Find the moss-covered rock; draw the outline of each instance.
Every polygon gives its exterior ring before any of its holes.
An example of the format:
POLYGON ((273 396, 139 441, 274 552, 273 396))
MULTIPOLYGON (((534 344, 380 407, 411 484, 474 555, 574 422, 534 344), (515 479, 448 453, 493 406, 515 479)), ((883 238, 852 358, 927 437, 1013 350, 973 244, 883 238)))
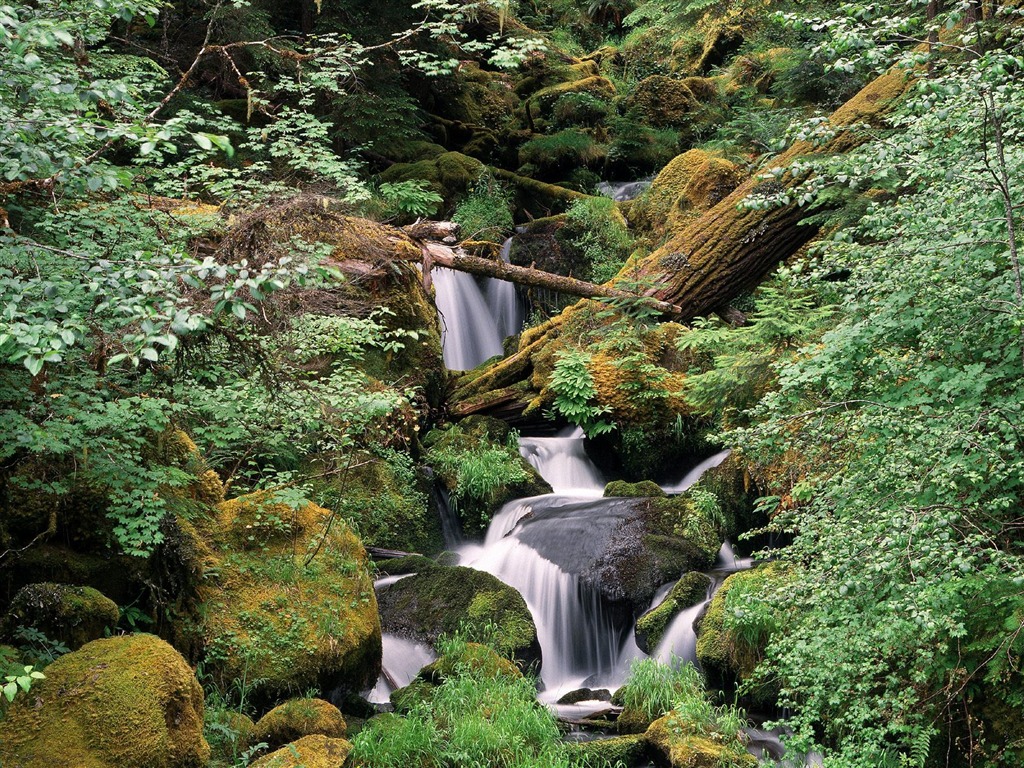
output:
POLYGON ((0 723, 0 762, 6 768, 52 768, 57 765, 79 768, 123 768, 130 765, 151 768, 203 768, 211 752, 203 736, 203 692, 191 668, 171 646, 153 635, 130 635, 96 640, 57 660, 45 669, 46 678, 36 682, 29 694, 17 697, 0 723))
POLYGON ((358 690, 372 684, 379 671, 381 651, 380 623, 365 548, 344 521, 324 508, 308 503, 294 507, 270 492, 258 492, 224 502, 219 506, 217 520, 200 531, 216 563, 199 589, 201 621, 180 631, 194 634, 204 654, 206 671, 224 685, 243 677, 252 682, 251 697, 264 701, 311 688, 327 690, 340 686, 358 690))
POLYGON ((119 621, 120 613, 117 604, 92 587, 78 587, 52 583, 40 583, 25 586, 16 593, 6 615, 0 623, 0 639, 16 641, 15 633, 21 627, 31 628, 43 633, 50 640, 60 642, 72 650, 103 636, 105 630, 114 628, 119 621))
POLYGON ((310 735, 297 740, 251 763, 251 768, 343 768, 353 745, 344 739, 318 735, 310 735))
POLYGON ((684 81, 662 75, 653 75, 641 81, 623 102, 626 111, 650 126, 661 127, 682 127, 700 102, 684 81))
POLYGON ((529 104, 530 109, 536 114, 544 116, 549 116, 557 102, 568 94, 577 94, 584 93, 600 101, 607 101, 613 98, 617 92, 611 81, 603 77, 592 75, 584 78, 556 84, 537 91, 531 98, 529 104))
POLYGON ((520 678, 522 674, 516 666, 487 645, 471 642, 460 644, 455 651, 446 653, 420 671, 419 678, 438 684, 447 678, 468 670, 476 677, 493 678, 502 677, 512 679, 520 678))
POLYGON ((640 763, 646 757, 647 747, 645 737, 641 734, 635 734, 603 739, 597 739, 572 745, 572 750, 582 755, 587 765, 593 768, 615 768, 619 766, 634 766, 640 763))
POLYGON ((532 617, 521 595, 489 573, 459 566, 451 567, 440 565, 399 581, 381 590, 378 597, 382 624, 385 631, 411 637, 429 644, 435 643, 441 634, 451 634, 462 628, 470 632, 483 634, 488 624, 497 625, 492 637, 499 652, 524 664, 539 662, 540 650, 532 617))
POLYGON ((416 573, 435 567, 437 563, 431 558, 416 554, 380 560, 374 563, 379 574, 386 575, 398 575, 416 573))
POLYGON ((629 216, 631 223, 660 236, 681 226, 701 212, 708 210, 725 197, 744 180, 745 174, 737 165, 713 153, 703 150, 693 149, 677 156, 658 173, 647 192, 630 207, 629 216))
POLYGON ((603 554, 582 574, 584 579, 596 587, 609 599, 615 601, 628 600, 636 611, 641 611, 649 604, 658 586, 678 577, 682 573, 707 570, 714 562, 722 541, 713 522, 688 493, 672 498, 652 498, 636 500, 629 515, 620 523, 603 554))
MULTIPOLYGON (((781 563, 766 563, 750 570, 737 572, 728 577, 716 593, 705 614, 697 624, 697 657, 710 682, 722 687, 730 687, 748 679, 761 659, 769 639, 781 624, 781 609, 760 609, 755 612, 750 604, 743 596, 759 597, 790 577, 787 566, 781 563), (726 626, 726 610, 730 603, 745 605, 742 628, 726 626)), ((777 694, 777 686, 766 684, 750 694, 756 704, 770 704, 777 694)))
POLYGON ((645 480, 634 483, 618 480, 607 484, 603 492, 604 497, 621 497, 642 498, 665 497, 665 493, 658 484, 650 480, 645 480))
POLYGON ((250 739, 251 743, 266 742, 269 749, 275 749, 283 745, 310 735, 322 735, 334 738, 345 738, 347 731, 346 722, 341 712, 333 705, 321 699, 311 698, 290 699, 271 710, 256 723, 250 739))
POLYGON ((383 172, 380 177, 382 182, 393 183, 414 180, 422 180, 427 182, 430 189, 440 195, 444 200, 444 208, 450 208, 459 199, 466 195, 479 178, 485 166, 479 160, 457 152, 447 152, 434 158, 421 160, 413 163, 396 163, 383 172))
POLYGON ((673 711, 652 723, 646 732, 646 740, 657 765, 673 768, 755 768, 758 759, 746 752, 737 734, 703 733, 696 726, 701 725, 687 722, 679 712, 673 711))
POLYGON ((635 632, 637 644, 644 652, 649 653, 659 644, 668 625, 677 614, 705 599, 712 580, 706 575, 698 572, 689 572, 679 579, 662 602, 652 610, 642 616, 636 623, 635 632))
POLYGON ((416 706, 430 701, 436 686, 428 680, 416 678, 407 686, 394 690, 390 696, 390 701, 396 713, 406 713, 410 711, 416 706))
POLYGON ((551 488, 520 455, 507 424, 497 419, 472 415, 458 423, 427 433, 423 442, 427 450, 426 458, 456 503, 460 519, 466 532, 472 534, 484 531, 491 518, 504 504, 514 499, 551 492, 551 488))

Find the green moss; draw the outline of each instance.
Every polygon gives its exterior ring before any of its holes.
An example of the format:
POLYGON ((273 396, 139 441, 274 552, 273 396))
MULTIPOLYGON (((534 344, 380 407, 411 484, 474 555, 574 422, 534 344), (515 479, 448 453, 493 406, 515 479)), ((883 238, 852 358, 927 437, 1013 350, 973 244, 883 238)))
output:
POLYGON ((615 87, 610 81, 603 77, 590 75, 581 79, 556 84, 537 91, 530 100, 530 107, 541 115, 548 115, 559 100, 568 94, 585 93, 598 100, 607 101, 615 96, 615 87))
POLYGON ((205 650, 205 668, 214 680, 228 687, 233 680, 243 678, 252 682, 251 698, 263 701, 314 688, 325 690, 340 686, 359 689, 373 683, 379 669, 381 646, 379 618, 365 550, 346 522, 317 505, 288 506, 269 492, 259 492, 221 503, 216 528, 206 534, 215 561, 199 590, 201 623, 194 627, 181 627, 182 634, 195 633, 197 644, 205 650))
POLYGON ((710 578, 703 573, 689 572, 677 581, 661 604, 641 617, 637 622, 635 631, 638 647, 649 654, 660 642, 668 625, 679 612, 698 603, 704 599, 711 584, 710 578))
POLYGON ((646 752, 646 743, 642 734, 621 736, 605 739, 597 739, 572 745, 574 751, 581 755, 588 766, 592 768, 615 768, 619 766, 634 766, 642 761, 646 752))
POLYGON ((539 657, 539 646, 532 618, 521 595, 515 590, 488 573, 463 567, 438 566, 401 580, 382 590, 379 596, 380 611, 385 631, 413 636, 432 644, 444 633, 451 634, 462 629, 472 637, 487 638, 501 654, 530 664, 539 657))
POLYGON ((218 768, 222 766, 234 768, 238 756, 253 742, 251 738, 255 724, 248 716, 235 710, 227 709, 212 710, 209 706, 206 711, 205 728, 205 736, 211 748, 211 756, 208 768, 218 768))
POLYGON ((352 749, 351 743, 343 739, 319 735, 312 735, 301 738, 250 764, 252 768, 343 768, 352 749))
POLYGON ((458 644, 458 654, 443 654, 439 659, 424 667, 420 674, 421 678, 439 683, 448 678, 469 672, 476 678, 490 679, 497 678, 517 679, 523 676, 517 667, 490 647, 479 643, 468 642, 458 644))
POLYGON ((637 498, 652 497, 665 497, 666 494, 658 484, 649 480, 645 480, 635 483, 618 480, 608 483, 604 490, 604 497, 633 497, 637 498))
POLYGON ((627 112, 651 126, 661 128, 683 126, 698 104, 698 100, 684 81, 661 75, 653 75, 641 81, 623 102, 627 112))
POLYGON ((550 173, 575 169, 581 166, 596 167, 602 164, 607 155, 607 147, 595 139, 591 133, 577 128, 569 128, 550 135, 538 135, 520 147, 519 158, 521 164, 534 166, 539 173, 550 173))
MULTIPOLYGON (((728 577, 716 593, 698 627, 697 657, 710 680, 724 686, 733 685, 748 679, 761 659, 768 641, 777 628, 780 619, 773 610, 764 611, 762 605, 746 598, 763 596, 781 580, 789 578, 787 566, 780 563, 767 563, 750 570, 736 573, 728 577), (727 606, 734 603, 744 611, 742 623, 726 621, 727 606)), ((755 702, 761 704, 771 703, 777 693, 770 685, 751 693, 755 702)))
POLYGON ((211 752, 202 735, 203 713, 203 692, 192 671, 179 654, 165 642, 151 635, 132 635, 96 640, 58 659, 46 668, 46 678, 35 683, 30 695, 17 697, 0 723, 0 762, 7 768, 51 768, 63 765, 79 768, 122 768, 126 766, 145 766, 153 768, 203 768, 211 752))
POLYGON ((40 583, 25 586, 15 594, 8 611, 0 625, 0 638, 15 642, 15 632, 20 627, 32 628, 45 634, 50 640, 59 641, 73 650, 92 640, 102 637, 105 630, 115 628, 121 616, 117 604, 92 587, 78 587, 52 583, 40 583))
POLYGON ((454 205, 456 201, 466 195, 479 178, 484 167, 479 160, 457 152, 448 152, 434 158, 421 160, 413 163, 396 163, 383 172, 380 177, 382 182, 393 183, 417 179, 426 180, 430 189, 442 197, 446 208, 454 205))
POLYGON ((745 751, 736 734, 702 733, 698 730, 699 724, 687 722, 679 712, 673 711, 652 723, 646 732, 646 740, 658 759, 657 763, 675 768, 752 768, 757 765, 757 759, 745 751))
POLYGON ((394 690, 390 696, 390 701, 397 713, 407 713, 420 704, 429 703, 435 687, 429 680, 418 678, 407 686, 394 690))
POLYGON ((287 701, 271 710, 256 723, 251 736, 251 743, 266 742, 269 748, 273 749, 306 736, 318 734, 338 739, 346 737, 347 725, 341 713, 335 706, 324 700, 312 698, 300 698, 287 701))
POLYGON ((376 561, 375 565, 378 572, 383 575, 397 575, 411 573, 417 573, 434 567, 438 564, 433 559, 416 554, 376 561))

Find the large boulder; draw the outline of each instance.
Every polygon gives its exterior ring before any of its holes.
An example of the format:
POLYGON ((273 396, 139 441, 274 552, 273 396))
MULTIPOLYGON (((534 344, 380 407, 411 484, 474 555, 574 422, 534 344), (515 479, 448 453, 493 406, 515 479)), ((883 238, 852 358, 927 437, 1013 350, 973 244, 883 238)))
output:
POLYGON ((339 739, 346 737, 347 725, 342 714, 335 706, 324 700, 312 698, 303 698, 290 700, 274 708, 257 722, 250 737, 252 743, 266 743, 271 750, 307 736, 321 735, 339 739))
POLYGON ((715 523, 701 504, 696 503, 691 493, 673 497, 628 498, 629 509, 616 526, 600 555, 582 573, 583 578, 598 588, 605 597, 614 601, 629 601, 636 612, 644 610, 649 604, 659 586, 691 571, 705 571, 713 565, 722 543, 715 523))
POLYGON ((470 635, 488 633, 488 625, 494 625, 493 642, 500 653, 527 666, 540 661, 540 648, 535 625, 524 600, 517 591, 486 572, 458 566, 436 566, 399 581, 381 590, 378 596, 382 624, 385 631, 409 637, 432 644, 443 634, 451 634, 461 629, 470 631, 470 635))
POLYGON ((757 765, 757 759, 746 751, 736 734, 723 734, 716 731, 706 732, 699 723, 688 722, 681 712, 674 710, 651 724, 646 733, 646 740, 655 763, 665 768, 752 768, 757 765))
POLYGON ((288 744, 252 763, 250 768, 343 768, 353 745, 346 740, 322 735, 310 735, 288 744))
POLYGON ((191 668, 171 646, 153 635, 131 635, 96 640, 62 657, 45 669, 46 678, 35 683, 29 693, 17 696, 0 723, 0 763, 6 768, 127 768, 202 768, 210 757, 210 749, 203 737, 203 692, 191 668))
POLYGON ((204 656, 206 672, 225 685, 242 678, 253 682, 251 696, 265 702, 302 689, 333 690, 336 686, 358 691, 372 684, 379 672, 381 655, 380 625, 366 550, 345 521, 330 511, 310 503, 295 503, 272 492, 258 492, 226 501, 219 506, 216 521, 204 523, 199 532, 211 552, 205 581, 199 587, 201 621, 183 631, 192 633, 204 656))
POLYGON ((114 602, 95 589, 88 587, 79 587, 53 583, 39 583, 25 586, 14 595, 7 614, 0 623, 0 640, 16 642, 18 631, 23 628, 32 629, 45 635, 50 641, 59 642, 72 650, 103 636, 105 630, 114 628, 120 617, 119 607, 114 602))

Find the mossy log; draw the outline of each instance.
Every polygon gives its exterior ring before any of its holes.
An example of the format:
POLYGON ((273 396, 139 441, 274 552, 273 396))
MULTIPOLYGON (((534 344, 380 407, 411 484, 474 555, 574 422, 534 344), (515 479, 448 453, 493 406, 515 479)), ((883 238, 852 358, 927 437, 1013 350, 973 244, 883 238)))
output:
POLYGON ((434 242, 428 242, 423 244, 425 266, 433 264, 477 275, 501 279, 521 285, 543 288, 564 294, 588 298, 607 298, 638 301, 662 313, 672 315, 679 314, 681 309, 667 302, 617 289, 535 269, 518 266, 501 261, 476 257, 434 242))

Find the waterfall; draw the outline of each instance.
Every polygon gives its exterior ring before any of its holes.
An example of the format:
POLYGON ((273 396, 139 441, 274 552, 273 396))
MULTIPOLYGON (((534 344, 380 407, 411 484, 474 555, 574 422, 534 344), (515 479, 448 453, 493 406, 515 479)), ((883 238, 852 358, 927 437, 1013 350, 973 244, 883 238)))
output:
POLYGON ((494 516, 483 546, 467 546, 460 550, 461 563, 490 573, 521 592, 536 623, 543 661, 540 675, 544 690, 541 699, 551 703, 564 693, 580 687, 616 687, 623 682, 629 660, 639 655, 631 631, 632 625, 592 587, 581 580, 579 574, 603 551, 621 520, 629 513, 630 501, 625 499, 581 498, 556 493, 511 501, 494 516))
POLYGON ((502 342, 483 292, 473 275, 436 266, 432 271, 435 288, 435 299, 442 324, 442 343, 444 363, 449 370, 470 370, 490 358, 503 353, 502 342))
MULTIPOLYGON (((448 370, 470 370, 492 357, 503 354, 504 337, 520 332, 525 319, 525 309, 513 283, 492 278, 478 279, 467 273, 436 266, 431 272, 435 288, 435 302, 441 319, 443 358, 448 370)), ((502 247, 502 258, 507 262, 511 248, 511 237, 502 247)))
POLYGON ((706 459, 686 472, 680 480, 674 483, 661 484, 662 489, 667 493, 672 494, 677 494, 683 492, 694 485, 707 470, 720 465, 730 454, 730 450, 724 450, 706 459))
MULTIPOLYGON (((484 293, 486 302, 491 312, 499 335, 501 339, 518 334, 522 329, 526 319, 524 302, 520 299, 516 286, 508 281, 486 277, 484 293)), ((500 251, 500 257, 504 263, 509 263, 513 238, 509 237, 503 244, 500 251)))
POLYGON ((623 182, 609 182, 611 181, 600 182, 597 186, 597 191, 602 195, 609 197, 618 202, 628 201, 636 198, 651 185, 652 179, 644 179, 642 180, 623 182))
POLYGON ((577 428, 568 435, 545 438, 520 438, 520 453, 552 487, 555 493, 583 496, 601 495, 607 481, 586 455, 582 431, 577 428))
POLYGON ((364 696, 369 702, 377 704, 388 703, 391 692, 408 685, 414 680, 422 668, 436 659, 436 655, 429 646, 385 632, 382 636, 382 671, 374 688, 364 696))
POLYGON ((696 650, 697 640, 694 623, 707 607, 717 590, 728 576, 741 570, 749 569, 753 563, 752 558, 737 558, 730 543, 726 540, 720 548, 714 569, 707 574, 712 580, 704 601, 682 611, 670 622, 660 642, 652 655, 665 663, 673 656, 683 659, 692 664, 698 665, 696 650))

